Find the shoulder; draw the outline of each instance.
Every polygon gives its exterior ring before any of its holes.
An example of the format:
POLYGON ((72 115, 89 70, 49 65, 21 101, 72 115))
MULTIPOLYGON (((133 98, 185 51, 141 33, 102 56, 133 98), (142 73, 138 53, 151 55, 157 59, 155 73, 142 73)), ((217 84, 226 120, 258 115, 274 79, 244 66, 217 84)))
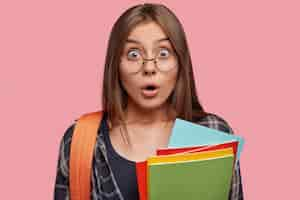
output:
POLYGON ((65 131, 64 132, 62 137, 60 141, 60 146, 59 151, 62 162, 64 162, 68 163, 70 151, 71 143, 72 138, 75 126, 75 123, 69 125, 65 131))
MULTIPOLYGON (((67 160, 69 159, 71 146, 72 138, 73 137, 76 123, 78 120, 79 119, 75 119, 74 122, 67 127, 64 132, 60 142, 60 152, 62 156, 63 154, 64 159, 67 160)), ((100 126, 99 124, 99 130, 97 131, 103 130, 103 121, 102 119, 100 126)))
POLYGON ((196 123, 200 125, 206 126, 206 127, 214 129, 225 132, 229 134, 234 134, 232 129, 227 121, 220 116, 216 114, 210 113, 208 113, 208 114, 195 122, 196 123))
MULTIPOLYGON (((66 130, 65 130, 63 135, 60 140, 59 151, 58 166, 58 170, 57 172, 59 177, 68 177, 69 175, 69 163, 70 151, 71 141, 73 133, 74 127, 75 127, 75 123, 72 124, 68 126, 66 130)), ((60 178, 58 180, 58 181, 62 181, 64 179, 60 178)))
POLYGON ((65 146, 70 145, 72 138, 75 126, 75 123, 74 123, 70 125, 69 125, 66 130, 65 130, 61 140, 61 143, 65 146))

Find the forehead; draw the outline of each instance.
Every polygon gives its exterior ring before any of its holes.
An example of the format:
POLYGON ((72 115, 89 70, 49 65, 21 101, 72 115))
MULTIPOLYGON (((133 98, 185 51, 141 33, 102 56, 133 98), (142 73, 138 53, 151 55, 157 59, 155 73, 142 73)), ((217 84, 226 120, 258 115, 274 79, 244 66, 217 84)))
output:
POLYGON ((151 46, 159 43, 164 41, 166 42, 170 41, 169 40, 167 36, 158 24, 154 22, 150 22, 148 23, 140 24, 133 28, 128 37, 126 41, 127 45, 129 43, 133 43, 140 44, 146 46, 151 46))

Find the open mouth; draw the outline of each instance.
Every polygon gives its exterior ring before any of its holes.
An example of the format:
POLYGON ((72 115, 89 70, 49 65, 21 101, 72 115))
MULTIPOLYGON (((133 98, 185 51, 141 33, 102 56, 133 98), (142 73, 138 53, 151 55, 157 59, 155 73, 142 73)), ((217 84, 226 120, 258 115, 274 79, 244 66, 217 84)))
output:
POLYGON ((142 94, 146 97, 153 97, 157 95, 158 91, 158 87, 157 87, 153 85, 151 85, 144 87, 142 90, 142 94))
POLYGON ((143 89, 147 90, 152 91, 156 89, 156 86, 150 85, 145 88, 143 89))

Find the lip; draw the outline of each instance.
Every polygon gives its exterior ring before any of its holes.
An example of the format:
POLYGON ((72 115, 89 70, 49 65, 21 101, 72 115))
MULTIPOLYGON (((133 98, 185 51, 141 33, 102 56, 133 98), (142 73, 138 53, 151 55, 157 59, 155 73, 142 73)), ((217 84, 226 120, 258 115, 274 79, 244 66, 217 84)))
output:
POLYGON ((152 90, 142 89, 142 92, 143 96, 148 97, 153 97, 157 95, 158 93, 159 88, 154 89, 156 90, 152 90))
POLYGON ((150 82, 145 84, 141 87, 142 93, 142 95, 147 98, 150 98, 154 97, 158 94, 160 86, 159 88, 159 85, 153 82, 150 82), (153 90, 149 90, 145 89, 149 86, 153 86, 156 88, 153 90))

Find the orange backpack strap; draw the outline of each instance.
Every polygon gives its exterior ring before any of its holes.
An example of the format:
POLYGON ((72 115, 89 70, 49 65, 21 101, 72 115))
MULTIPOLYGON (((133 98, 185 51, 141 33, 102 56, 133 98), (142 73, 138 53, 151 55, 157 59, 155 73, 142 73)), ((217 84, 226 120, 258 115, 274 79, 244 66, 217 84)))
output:
POLYGON ((91 193, 91 173, 94 148, 95 146, 97 134, 98 129, 103 116, 103 111, 96 111, 98 112, 87 113, 81 116, 77 121, 75 125, 74 132, 72 138, 70 150, 70 194, 71 200, 89 200, 91 193))

